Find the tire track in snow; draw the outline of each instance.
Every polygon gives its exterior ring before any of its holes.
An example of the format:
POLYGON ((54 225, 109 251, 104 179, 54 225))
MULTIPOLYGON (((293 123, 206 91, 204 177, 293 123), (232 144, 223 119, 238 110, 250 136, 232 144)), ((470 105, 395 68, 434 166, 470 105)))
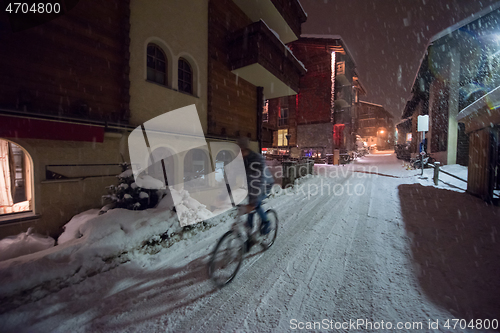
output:
MULTIPOLYGON (((217 310, 210 309, 208 316, 201 306, 200 311, 204 312, 200 316, 199 312, 190 318, 190 329, 199 330, 209 327, 218 326, 214 330, 238 328, 237 327, 220 327, 225 323, 231 322, 232 317, 222 320, 227 307, 237 305, 233 302, 240 296, 243 300, 239 299, 239 303, 233 313, 248 312, 249 307, 258 308, 263 301, 250 305, 249 301, 254 298, 252 290, 261 290, 265 294, 274 289, 276 284, 283 280, 281 276, 290 276, 286 269, 280 271, 275 268, 285 264, 289 267, 289 263, 280 263, 286 259, 295 257, 301 253, 308 253, 317 243, 316 238, 322 240, 324 244, 327 238, 324 237, 324 233, 317 232, 318 227, 328 227, 332 233, 334 228, 330 228, 330 220, 325 219, 325 213, 339 206, 346 208, 350 197, 346 196, 340 197, 328 196, 319 200, 313 200, 307 208, 292 214, 293 218, 288 218, 289 224, 293 221, 301 221, 284 230, 280 230, 280 235, 277 239, 275 246, 265 253, 266 260, 254 261, 262 270, 257 272, 257 268, 253 268, 238 275, 233 284, 225 288, 210 301, 217 310), (269 271, 272 275, 267 277, 266 283, 261 282, 263 275, 262 271, 269 271), (201 326, 196 327, 191 326, 193 322, 197 323, 202 322, 201 326), (217 318, 218 322, 213 326, 212 318, 217 318), (301 238, 309 241, 303 244, 301 238), (297 244, 301 245, 300 249, 296 248, 297 244), (242 285, 237 289, 236 284, 242 285), (269 284, 268 280, 275 281, 269 284), (284 246, 283 241, 288 241, 284 246), (215 300, 217 304, 213 304, 215 300)), ((239 327, 243 327, 247 315, 239 327)), ((182 326, 174 329, 183 331, 182 326)), ((265 300, 265 295, 260 299, 265 300)), ((284 215, 279 212, 279 216, 284 215)))

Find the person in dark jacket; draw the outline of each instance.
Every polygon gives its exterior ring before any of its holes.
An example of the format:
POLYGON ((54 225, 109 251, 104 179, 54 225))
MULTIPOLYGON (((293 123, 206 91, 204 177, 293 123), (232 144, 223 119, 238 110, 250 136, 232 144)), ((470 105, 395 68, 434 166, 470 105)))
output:
POLYGON ((265 168, 265 161, 261 155, 256 153, 249 148, 249 138, 243 137, 238 139, 238 144, 241 150, 244 162, 247 180, 247 184, 249 203, 247 207, 248 216, 247 225, 251 231, 253 227, 253 217, 254 213, 250 213, 255 210, 262 220, 261 230, 261 234, 268 234, 270 230, 269 226, 269 222, 266 214, 261 206, 262 201, 266 196, 266 186, 270 184, 266 184, 266 178, 264 174, 265 168))

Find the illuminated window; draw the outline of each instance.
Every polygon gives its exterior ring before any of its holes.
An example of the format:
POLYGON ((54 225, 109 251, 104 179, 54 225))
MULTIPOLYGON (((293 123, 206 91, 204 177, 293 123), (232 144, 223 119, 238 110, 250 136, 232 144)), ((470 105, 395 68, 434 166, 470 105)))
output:
POLYGON ((263 110, 262 121, 267 123, 269 119, 268 109, 269 101, 267 100, 266 99, 264 103, 263 110))
POLYGON ((28 211, 32 211, 32 190, 31 186, 32 170, 31 159, 25 150, 19 146, 11 142, 0 139, 0 214, 7 214, 28 211))
POLYGON ((161 48, 155 44, 148 44, 147 49, 147 80, 163 85, 167 86, 167 79, 166 81, 167 73, 167 67, 166 58, 165 54, 161 48))
POLYGON ((287 146, 288 144, 286 136, 288 133, 288 129, 281 129, 283 130, 278 130, 278 146, 287 146))

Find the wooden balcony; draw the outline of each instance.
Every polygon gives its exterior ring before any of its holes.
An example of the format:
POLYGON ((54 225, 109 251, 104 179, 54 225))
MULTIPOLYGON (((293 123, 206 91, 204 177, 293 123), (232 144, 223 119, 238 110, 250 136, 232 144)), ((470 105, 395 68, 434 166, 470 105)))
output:
POLYGON ((296 40, 301 36, 301 24, 307 20, 307 15, 297 0, 232 0, 253 22, 257 22, 262 19, 270 28, 277 32, 283 42, 286 43, 296 40))
POLYGON ((234 32, 228 36, 229 63, 231 71, 235 74, 256 86, 264 87, 264 94, 266 99, 297 94, 298 93, 300 77, 306 73, 305 69, 293 55, 263 21, 258 21, 244 28, 234 32))

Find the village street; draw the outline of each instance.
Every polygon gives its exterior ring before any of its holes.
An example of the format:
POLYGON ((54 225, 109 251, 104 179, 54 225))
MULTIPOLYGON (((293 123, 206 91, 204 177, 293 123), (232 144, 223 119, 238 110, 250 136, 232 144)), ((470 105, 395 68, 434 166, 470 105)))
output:
POLYGON ((416 170, 407 170, 392 152, 381 152, 366 156, 347 166, 315 165, 315 176, 302 181, 292 192, 271 198, 268 204, 279 213, 280 226, 276 243, 264 253, 254 250, 246 257, 242 267, 232 283, 219 291, 207 277, 206 262, 218 238, 229 228, 231 221, 197 234, 153 255, 140 253, 130 254, 130 260, 114 269, 88 278, 80 283, 62 289, 38 301, 21 306, 0 316, 0 332, 225 332, 270 332, 299 331, 303 328, 315 331, 374 331, 384 328, 399 331, 453 331, 453 320, 449 330, 444 326, 448 319, 476 319, 499 318, 498 297, 498 235, 499 207, 486 206, 481 200, 463 193, 417 184, 416 170))

